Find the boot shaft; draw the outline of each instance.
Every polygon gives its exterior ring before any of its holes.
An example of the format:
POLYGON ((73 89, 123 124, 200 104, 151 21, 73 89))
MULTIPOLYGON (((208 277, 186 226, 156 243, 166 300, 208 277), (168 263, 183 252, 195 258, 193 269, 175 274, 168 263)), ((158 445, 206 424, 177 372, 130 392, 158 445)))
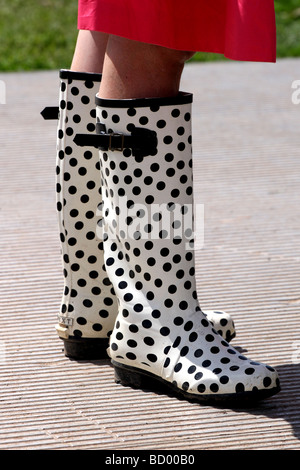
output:
POLYGON ((102 202, 100 179, 99 157, 96 149, 78 147, 73 141, 75 135, 80 131, 94 135, 96 127, 95 96, 99 88, 101 78, 100 74, 81 73, 62 70, 60 76, 59 115, 57 138, 56 192, 57 198, 57 209, 61 243, 64 280, 64 290, 59 317, 59 324, 57 328, 58 334, 66 339, 71 337, 80 338, 107 338, 108 334, 112 331, 117 310, 115 297, 109 279, 105 270, 102 239, 97 236, 97 229, 102 220, 100 207, 102 202))
MULTIPOLYGON (((113 151, 102 151, 100 161, 103 192, 104 239, 106 268, 108 273, 113 278, 128 270, 129 279, 118 283, 114 286, 121 304, 125 309, 127 302, 134 303, 140 296, 144 283, 148 290, 144 293, 148 303, 142 308, 152 311, 157 303, 161 303, 162 291, 166 308, 183 306, 181 287, 193 292, 193 297, 196 301, 194 257, 193 248, 193 193, 191 137, 191 95, 183 94, 178 98, 166 100, 153 99, 149 107, 147 100, 131 100, 129 107, 127 100, 122 101, 123 107, 116 109, 102 100, 98 100, 97 121, 106 127, 106 132, 131 133, 134 127, 144 126, 157 133, 157 154, 141 158, 132 156, 132 151, 126 147, 123 152, 113 151)), ((140 308, 137 303, 133 309, 140 308)), ((196 307, 193 302, 192 311, 196 307)))
POLYGON ((100 163, 103 193, 104 241, 106 269, 113 283, 119 303, 119 313, 111 341, 111 352, 131 359, 133 366, 137 358, 142 363, 160 367, 165 348, 171 346, 176 339, 173 334, 174 324, 189 331, 190 322, 201 314, 196 291, 193 240, 193 192, 192 169, 191 114, 192 95, 182 94, 178 98, 163 100, 124 100, 118 109, 106 100, 97 100, 97 122, 106 127, 106 132, 129 133, 135 128, 142 126, 155 132, 157 137, 157 153, 140 158, 133 156, 131 149, 126 148, 122 151, 100 151, 100 163), (159 350, 153 353, 154 346, 153 331, 159 336, 159 350), (134 338, 137 333, 143 335, 142 345, 134 338), (131 338, 126 342, 118 341, 124 337, 131 338))

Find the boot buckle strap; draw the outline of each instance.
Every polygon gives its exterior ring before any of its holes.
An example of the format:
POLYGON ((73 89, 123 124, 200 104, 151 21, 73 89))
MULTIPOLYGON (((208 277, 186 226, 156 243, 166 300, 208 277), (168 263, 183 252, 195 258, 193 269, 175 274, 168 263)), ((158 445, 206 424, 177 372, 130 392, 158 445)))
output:
POLYGON ((124 134, 117 133, 113 132, 111 132, 110 134, 109 132, 108 150, 115 151, 113 150, 122 151, 124 150, 124 146, 125 138, 124 134), (120 141, 118 140, 121 140, 121 143, 119 147, 118 145, 120 144, 114 144, 114 140, 116 142, 120 141), (119 139, 115 139, 116 136, 119 139))
POLYGON ((98 123, 96 126, 97 133, 93 134, 76 134, 74 140, 75 144, 81 146, 92 146, 104 151, 112 150, 122 151, 127 148, 132 149, 132 155, 138 157, 153 156, 157 154, 157 149, 158 141, 156 132, 148 129, 135 127, 129 135, 114 132, 108 133, 104 133, 104 126, 98 123))

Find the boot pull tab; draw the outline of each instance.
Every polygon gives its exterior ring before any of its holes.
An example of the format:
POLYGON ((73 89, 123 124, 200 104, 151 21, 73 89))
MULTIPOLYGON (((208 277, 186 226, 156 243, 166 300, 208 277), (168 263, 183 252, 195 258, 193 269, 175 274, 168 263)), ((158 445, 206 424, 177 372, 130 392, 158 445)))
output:
POLYGON ((45 107, 40 113, 44 119, 45 120, 55 120, 59 118, 59 108, 57 107, 45 107))

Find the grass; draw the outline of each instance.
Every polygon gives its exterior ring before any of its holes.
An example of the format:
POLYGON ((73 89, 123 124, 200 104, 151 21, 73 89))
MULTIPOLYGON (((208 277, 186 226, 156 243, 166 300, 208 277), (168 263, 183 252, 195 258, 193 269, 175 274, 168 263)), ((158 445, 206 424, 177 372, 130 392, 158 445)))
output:
MULTIPOLYGON (((0 0, 0 71, 11 71, 69 68, 77 35, 77 0, 0 0)), ((300 11, 299 0, 275 0, 275 4, 277 19, 277 57, 300 57, 300 11)), ((224 60, 222 55, 216 54, 197 53, 193 60, 202 61, 224 60)))
POLYGON ((299 0, 280 0, 275 1, 277 20, 277 51, 278 57, 300 57, 300 5, 299 0))
POLYGON ((36 70, 41 69, 55 69, 68 67, 72 58, 77 32, 77 0, 0 0, 0 71, 36 70))

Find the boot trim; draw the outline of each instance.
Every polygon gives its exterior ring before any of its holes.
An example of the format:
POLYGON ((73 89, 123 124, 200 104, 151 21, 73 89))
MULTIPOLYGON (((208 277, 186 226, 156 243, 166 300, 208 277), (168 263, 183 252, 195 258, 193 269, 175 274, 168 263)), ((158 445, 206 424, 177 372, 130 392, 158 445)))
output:
POLYGON ((152 98, 122 99, 124 100, 110 99, 105 99, 101 98, 97 95, 95 99, 95 102, 97 106, 109 108, 129 108, 144 107, 148 107, 152 108, 157 107, 157 111, 160 106, 165 106, 182 105, 192 103, 193 99, 193 94, 185 92, 181 92, 176 96, 172 97, 152 98))
POLYGON ((101 82, 102 76, 103 75, 99 73, 85 72, 81 72, 73 71, 65 69, 61 69, 59 73, 59 77, 62 79, 69 79, 83 81, 91 80, 94 82, 101 82))

